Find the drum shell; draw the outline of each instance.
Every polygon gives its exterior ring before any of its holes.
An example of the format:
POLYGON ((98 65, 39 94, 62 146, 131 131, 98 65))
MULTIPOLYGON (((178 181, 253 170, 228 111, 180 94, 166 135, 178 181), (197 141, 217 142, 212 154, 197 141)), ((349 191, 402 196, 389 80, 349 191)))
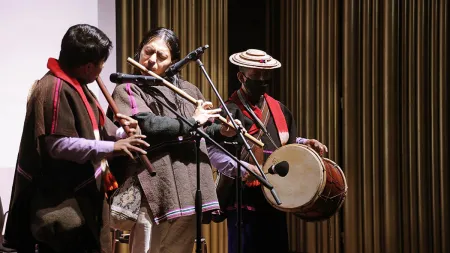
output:
POLYGON ((346 181, 345 175, 339 166, 334 162, 326 158, 323 158, 326 170, 326 183, 324 188, 318 198, 314 202, 307 206, 303 206, 293 214, 298 217, 306 221, 312 222, 325 220, 331 218, 340 208, 344 202, 347 192, 348 187, 346 181))
POLYGON ((263 166, 263 170, 269 181, 274 187, 282 203, 281 205, 277 205, 272 196, 269 190, 263 187, 264 195, 269 203, 275 208, 282 211, 293 213, 298 217, 307 221, 318 221, 327 219, 334 215, 344 202, 347 190, 347 186, 344 174, 338 165, 329 159, 320 157, 313 149, 305 145, 297 144, 290 144, 282 147, 273 152, 268 158, 263 166), (286 160, 289 164, 289 171, 286 177, 268 174, 270 166, 286 160))

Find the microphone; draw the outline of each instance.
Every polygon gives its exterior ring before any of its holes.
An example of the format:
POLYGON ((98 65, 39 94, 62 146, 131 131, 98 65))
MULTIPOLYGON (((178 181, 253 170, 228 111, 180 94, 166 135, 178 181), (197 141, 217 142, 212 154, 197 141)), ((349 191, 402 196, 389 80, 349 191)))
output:
POLYGON ((147 84, 155 84, 161 80, 151 76, 138 75, 134 75, 119 73, 112 73, 110 76, 110 81, 117 84, 128 83, 133 83, 138 85, 147 84))
POLYGON ((272 174, 277 174, 281 177, 285 177, 288 174, 289 170, 289 164, 287 161, 283 161, 281 162, 280 162, 271 166, 268 170, 269 173, 272 174))
POLYGON ((191 61, 196 61, 204 52, 208 47, 209 49, 209 45, 204 45, 206 46, 202 46, 189 53, 186 57, 172 65, 165 71, 166 76, 171 77, 175 75, 180 72, 181 68, 185 65, 191 61))

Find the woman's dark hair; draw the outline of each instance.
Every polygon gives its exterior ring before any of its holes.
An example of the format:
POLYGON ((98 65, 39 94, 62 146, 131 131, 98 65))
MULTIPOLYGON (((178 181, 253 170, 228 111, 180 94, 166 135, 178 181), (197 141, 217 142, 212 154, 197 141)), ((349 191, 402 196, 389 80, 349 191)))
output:
POLYGON ((144 46, 152 40, 156 38, 159 38, 163 40, 166 44, 170 51, 171 55, 172 63, 174 63, 180 60, 181 55, 180 48, 180 43, 178 38, 172 30, 166 28, 160 27, 159 27, 149 31, 143 38, 136 52, 135 53, 134 60, 138 61, 139 63, 140 55, 140 54, 144 46))
POLYGON ((61 49, 59 57, 60 65, 66 68, 72 68, 81 66, 88 63, 99 64, 102 60, 106 61, 109 56, 112 45, 111 41, 99 28, 86 24, 78 24, 70 27, 64 36, 61 43, 61 49))
MULTIPOLYGON (((140 54, 144 46, 152 40, 158 38, 164 41, 169 49, 171 56, 172 64, 173 64, 180 60, 181 55, 180 48, 180 43, 179 39, 173 31, 169 29, 162 27, 157 28, 153 29, 148 32, 144 36, 138 48, 135 53, 134 58, 135 61, 139 62, 140 58, 140 54)), ((179 87, 180 79, 180 75, 179 73, 169 78, 165 77, 167 79, 176 86, 179 87)), ((174 91, 175 97, 175 101, 174 101, 178 108, 186 106, 181 103, 179 96, 174 91)), ((185 109, 180 109, 183 116, 188 116, 185 113, 185 109)), ((135 69, 134 74, 140 75, 140 70, 135 69)))

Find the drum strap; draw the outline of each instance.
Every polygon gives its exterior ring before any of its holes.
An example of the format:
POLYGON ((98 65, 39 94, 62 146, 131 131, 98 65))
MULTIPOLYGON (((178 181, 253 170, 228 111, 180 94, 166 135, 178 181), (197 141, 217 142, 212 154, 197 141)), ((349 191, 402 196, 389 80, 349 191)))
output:
MULTIPOLYGON (((238 90, 237 92, 239 99, 243 105, 244 107, 249 113, 252 116, 253 120, 260 130, 258 133, 258 136, 260 137, 259 133, 262 131, 262 133, 266 134, 266 135, 271 142, 272 144, 275 148, 279 148, 275 143, 270 134, 267 130, 265 126, 267 125, 268 118, 267 116, 264 124, 255 114, 246 101, 241 93, 241 90, 238 90)), ((263 106, 266 106, 267 104, 266 99, 264 99, 263 106)))
MULTIPOLYGON (((264 160, 263 148, 260 147, 253 144, 254 143, 249 143, 250 146, 259 164, 263 164, 264 160)), ((261 107, 262 114, 262 118, 261 123, 265 126, 266 126, 270 117, 270 111, 265 100, 264 101, 261 107)), ((241 159, 242 159, 251 163, 254 161, 250 161, 249 156, 249 155, 246 149, 242 149, 241 154, 241 159)), ((258 132, 252 135, 257 139, 261 139, 261 137, 264 133, 262 129, 260 128, 258 132)))
MULTIPOLYGON (((257 161, 260 165, 264 164, 264 149, 252 143, 249 143, 252 151, 254 154, 257 161)), ((262 115, 262 119, 260 123, 264 126, 267 126, 270 116, 270 111, 267 103, 265 99, 261 107, 262 115)), ((249 154, 247 150, 246 149, 242 149, 241 154, 241 159, 248 162, 252 164, 254 164, 254 162, 249 160, 249 154)), ((256 139, 261 139, 261 137, 264 133, 263 128, 259 128, 259 131, 253 135, 256 139)), ((246 181, 246 185, 249 187, 256 187, 260 185, 260 182, 256 180, 250 183, 246 181)), ((270 138, 269 134, 267 136, 270 138)), ((243 103, 244 105, 247 103, 243 103)))

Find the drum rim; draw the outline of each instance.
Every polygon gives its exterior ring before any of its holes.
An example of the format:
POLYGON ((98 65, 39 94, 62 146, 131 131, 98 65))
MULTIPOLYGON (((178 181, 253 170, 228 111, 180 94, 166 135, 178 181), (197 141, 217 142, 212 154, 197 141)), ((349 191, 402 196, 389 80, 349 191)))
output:
POLYGON ((343 175, 342 176, 344 182, 345 188, 345 194, 347 193, 348 187, 348 186, 345 174, 341 168, 337 163, 332 160, 328 158, 324 158, 322 159, 329 161, 327 162, 331 162, 334 166, 338 168, 339 172, 343 175))
MULTIPOLYGON (((264 164, 262 168, 264 168, 268 160, 274 155, 276 151, 286 147, 300 147, 304 148, 312 153, 317 159, 321 165, 322 169, 322 174, 323 176, 320 184, 317 188, 316 192, 313 198, 304 204, 300 207, 294 208, 289 209, 281 207, 269 199, 268 195, 272 196, 271 195, 270 190, 262 186, 262 190, 267 202, 268 202, 275 208, 281 211, 285 212, 294 213, 303 210, 309 206, 313 205, 316 201, 321 195, 325 187, 327 180, 326 170, 325 165, 322 160, 322 158, 315 150, 308 146, 303 144, 291 143, 293 144, 288 144, 281 147, 277 149, 271 153, 264 164)), ((279 200, 283 201, 282 199, 279 200)))

